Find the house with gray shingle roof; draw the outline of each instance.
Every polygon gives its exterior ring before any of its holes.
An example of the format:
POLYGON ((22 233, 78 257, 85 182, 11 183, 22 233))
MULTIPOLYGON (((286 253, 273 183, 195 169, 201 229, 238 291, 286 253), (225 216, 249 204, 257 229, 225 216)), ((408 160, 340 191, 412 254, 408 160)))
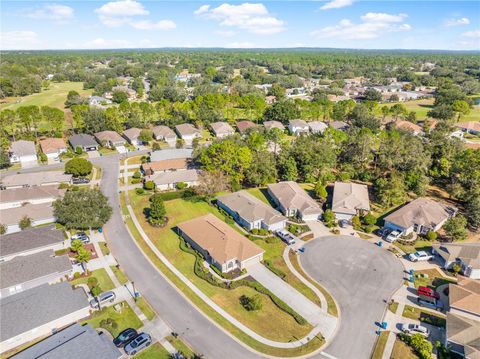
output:
POLYGON ((366 212, 370 211, 370 208, 368 192, 368 187, 362 184, 341 182, 335 182, 332 203, 332 210, 335 214, 337 220, 351 220, 352 217, 358 214, 363 216, 366 212))
POLYGON ((325 123, 321 121, 312 121, 307 123, 310 129, 311 133, 315 134, 322 133, 328 128, 328 125, 325 123))
POLYGON ((451 351, 458 354, 463 357, 469 359, 476 359, 480 357, 480 320, 476 320, 452 313, 447 313, 446 323, 446 340, 445 345, 451 351))
POLYGON ((221 138, 229 136, 234 134, 234 129, 226 122, 215 122, 210 124, 210 126, 216 137, 221 138))
POLYGON ((445 269, 449 269, 456 263, 460 264, 462 271, 461 271, 464 276, 474 279, 480 279, 480 244, 476 243, 441 243, 432 245, 433 252, 440 257, 445 269))
POLYGON ((167 126, 161 125, 160 126, 156 126, 152 128, 152 131, 154 135, 154 138, 157 140, 165 141, 170 147, 174 147, 176 145, 177 137, 174 131, 167 126))
POLYGON ((241 191, 217 197, 217 205, 231 215, 237 222, 248 230, 265 228, 270 231, 275 231, 285 228, 287 218, 267 204, 258 199, 246 191, 241 191))
POLYGON ((186 145, 191 146, 195 138, 200 138, 201 136, 201 130, 198 129, 191 124, 187 123, 182 124, 178 125, 175 128, 178 135, 182 140, 184 140, 186 145))
POLYGON ((275 128, 279 129, 279 130, 283 131, 285 130, 285 126, 279 121, 271 120, 273 121, 266 121, 262 123, 267 131, 272 129, 275 128))
POLYGON ((83 288, 73 289, 68 282, 63 282, 52 285, 44 284, 10 296, 0 299, 0 316, 2 319, 2 329, 0 332, 0 352, 2 353, 23 344, 52 333, 52 331, 60 329, 88 316, 90 308, 86 293, 83 288))
POLYGON ((37 153, 35 144, 33 141, 19 140, 20 141, 15 141, 11 143, 9 151, 9 159, 11 163, 21 163, 22 167, 29 166, 33 165, 37 163, 37 153))
POLYGON ((30 173, 20 173, 3 176, 0 180, 0 188, 5 189, 19 188, 37 186, 41 186, 58 185, 61 183, 71 183, 72 179, 72 174, 66 174, 62 171, 45 171, 43 172, 36 172, 34 176, 30 173))
POLYGON ((74 135, 69 138, 69 142, 72 147, 74 151, 79 147, 80 148, 84 151, 94 151, 98 150, 99 145, 98 144, 94 137, 88 134, 77 134, 75 135, 74 135))

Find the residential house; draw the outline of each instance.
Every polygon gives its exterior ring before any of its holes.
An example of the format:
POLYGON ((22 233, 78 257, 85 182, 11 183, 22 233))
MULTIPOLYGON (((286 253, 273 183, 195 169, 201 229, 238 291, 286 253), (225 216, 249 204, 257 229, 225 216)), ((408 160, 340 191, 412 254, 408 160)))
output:
MULTIPOLYGON (((131 100, 136 99, 137 95, 137 92, 134 90, 126 86, 116 86, 112 88, 112 96, 113 94, 113 93, 118 91, 121 92, 125 92, 127 95, 129 100, 131 100)), ((107 97, 106 95, 105 97, 107 97)))
POLYGON ((409 121, 401 120, 395 122, 395 128, 403 130, 409 132, 416 136, 420 136, 424 135, 424 132, 422 127, 409 121))
POLYGON ((237 223, 249 230, 262 228, 271 231, 276 231, 285 228, 286 224, 287 218, 267 204, 258 199, 246 191, 242 190, 234 193, 224 195, 217 197, 217 205, 233 217, 237 223))
POLYGON ((449 283, 448 296, 450 313, 461 315, 476 320, 480 320, 480 281, 468 278, 462 276, 458 276, 457 284, 449 283))
POLYGON ((455 353, 467 359, 478 359, 480 356, 480 348, 478 343, 480 342, 480 320, 475 320, 464 316, 451 313, 447 313, 446 323, 446 333, 445 331, 446 339, 445 346, 449 348, 451 352, 455 353))
POLYGON ((139 140, 139 137, 142 130, 138 128, 129 128, 123 132, 123 137, 126 138, 129 143, 133 146, 138 147, 138 146, 143 144, 143 141, 139 140))
MULTIPOLYGON (((53 250, 47 250, 33 254, 24 256, 17 256, 10 260, 0 262, 0 297, 4 297, 45 284, 53 284, 72 277, 73 271, 71 262, 67 255, 55 256, 53 250)), ((30 240, 36 240, 34 237, 30 240)))
POLYGON ((50 203, 63 196, 66 190, 58 189, 58 186, 54 185, 47 186, 40 186, 20 188, 15 188, 3 190, 0 192, 1 198, 0 205, 0 209, 6 209, 20 207, 27 203, 35 204, 50 203))
POLYGON ((323 212, 319 204, 308 195, 296 182, 290 181, 267 185, 267 191, 282 213, 288 217, 292 217, 296 216, 304 220, 316 220, 321 216, 323 212))
POLYGON ((423 197, 416 199, 385 217, 384 220, 384 227, 401 232, 404 236, 414 232, 420 234, 425 234, 429 231, 438 231, 448 219, 456 214, 457 209, 451 206, 448 206, 427 198, 423 197))
POLYGON ((2 329, 0 332, 0 354, 4 352, 52 333, 52 332, 75 322, 88 316, 90 308, 86 293, 82 287, 74 290, 68 282, 62 282, 52 285, 44 284, 7 297, 0 299, 0 316, 2 319, 2 329))
POLYGON ((190 161, 184 157, 179 159, 173 159, 151 162, 143 163, 141 166, 141 170, 145 176, 150 176, 156 173, 163 172, 167 172, 181 170, 185 170, 188 168, 190 161))
POLYGON ((154 151, 150 153, 150 157, 149 158, 150 162, 155 162, 167 160, 180 159, 187 159, 192 158, 193 150, 191 149, 161 149, 163 150, 154 151))
POLYGON ((318 134, 318 133, 322 134, 328 127, 328 125, 321 121, 310 121, 312 122, 308 122, 308 124, 310 131, 314 134, 318 134))
POLYGON ((156 126, 152 128, 152 131, 155 139, 158 140, 165 141, 170 147, 174 147, 176 145, 177 137, 174 131, 167 126, 166 126, 160 125, 162 126, 156 126))
POLYGON ((266 130, 268 131, 274 128, 276 128, 282 131, 286 130, 285 129, 285 126, 279 121, 271 120, 273 121, 267 121, 263 122, 263 124, 266 130))
POLYGON ((260 262, 263 258, 264 250, 242 235, 212 214, 208 214, 179 224, 177 226, 179 234, 194 248, 201 253, 210 264, 215 266, 223 273, 238 269, 239 270, 248 269, 249 266, 260 262))
POLYGON ((469 121, 467 122, 461 122, 456 124, 456 125, 461 131, 474 135, 480 135, 480 122, 478 121, 469 121))
POLYGON ((184 123, 184 124, 177 125, 175 128, 178 135, 181 139, 185 141, 186 146, 191 146, 195 138, 201 138, 201 130, 197 129, 193 125, 188 123, 184 123))
MULTIPOLYGON (((30 173, 21 173, 9 175, 4 176, 0 180, 0 189, 9 189, 26 187, 43 186, 50 186, 54 185, 57 186, 61 183, 65 183, 70 184, 72 181, 72 174, 66 174, 62 171, 45 171, 41 172, 36 172, 34 176, 30 173)), ((0 195, 0 199, 3 200, 0 195)))
POLYGON ((245 120, 241 121, 238 121, 236 124, 237 129, 241 135, 246 134, 250 129, 258 127, 257 126, 257 125, 251 121, 245 120))
POLYGON ((349 128, 349 126, 346 122, 342 121, 334 121, 329 123, 329 126, 336 130, 345 131, 349 128))
POLYGON ((276 96, 270 95, 265 97, 265 102, 270 105, 276 102, 276 96))
POLYGON ((74 135, 69 138, 69 142, 73 149, 74 151, 78 148, 80 148, 84 151, 94 151, 98 150, 98 144, 93 136, 86 134, 78 134, 74 135))
POLYGON ((185 183, 189 187, 194 186, 198 184, 198 177, 199 171, 195 169, 189 169, 185 170, 168 172, 162 172, 156 174, 150 178, 155 184, 155 185, 158 190, 169 190, 176 189, 179 183, 185 183))
POLYGON ((335 182, 332 204, 332 210, 335 214, 337 220, 345 220, 350 221, 353 216, 358 215, 362 216, 370 211, 368 188, 366 185, 354 183, 335 182))
POLYGON ((110 131, 106 130, 108 131, 103 131, 95 133, 94 135, 98 142, 104 147, 112 148, 112 149, 124 147, 126 143, 125 139, 116 132, 114 131, 110 131))
POLYGON ((303 120, 297 119, 293 120, 290 120, 289 123, 288 128, 291 134, 297 136, 302 135, 300 134, 305 134, 309 133, 309 126, 307 122, 303 120))
POLYGON ((458 263, 461 267, 461 271, 464 276, 473 279, 480 279, 480 244, 476 243, 443 243, 439 244, 433 244, 432 247, 433 252, 439 257, 443 263, 443 268, 448 269, 452 268, 453 264, 458 263))
POLYGON ((24 167, 30 167, 33 165, 37 164, 37 153, 34 141, 18 140, 20 141, 15 141, 11 143, 9 153, 9 159, 11 163, 20 163, 24 167))
POLYGON ((28 203, 19 207, 4 209, 0 209, 0 214, 1 224, 6 225, 6 234, 18 232, 21 230, 19 223, 22 219, 26 217, 30 219, 30 225, 34 227, 55 222, 56 220, 52 203, 46 203, 34 204, 28 203))
POLYGON ((67 146, 63 138, 46 138, 39 140, 39 144, 42 151, 47 157, 49 159, 56 161, 60 159, 60 154, 67 152, 67 146))
POLYGON ((34 228, 28 228, 20 232, 10 234, 0 235, 0 261, 6 261, 18 256, 26 256, 48 250, 52 250, 54 251, 68 248, 67 242, 65 239, 63 231, 56 229, 54 225, 50 225, 34 228))
POLYGON ((113 103, 112 102, 112 101, 103 97, 97 96, 90 96, 88 101, 90 106, 100 106, 113 103))
POLYGON ((210 124, 210 126, 216 137, 221 138, 229 136, 234 134, 234 129, 226 122, 215 122, 210 124))
POLYGON ((88 324, 82 325, 75 323, 57 332, 45 339, 31 346, 10 358, 19 359, 44 358, 53 359, 85 359, 90 358, 113 359, 119 359, 123 356, 120 351, 113 343, 109 335, 102 331, 98 332, 88 324))

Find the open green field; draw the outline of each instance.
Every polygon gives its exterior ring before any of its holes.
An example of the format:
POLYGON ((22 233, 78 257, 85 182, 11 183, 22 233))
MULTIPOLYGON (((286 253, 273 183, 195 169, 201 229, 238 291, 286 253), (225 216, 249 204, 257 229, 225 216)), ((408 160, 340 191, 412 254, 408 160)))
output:
POLYGON ((60 83, 52 83, 48 89, 36 94, 34 94, 22 97, 11 97, 3 99, 0 104, 0 110, 7 109, 15 110, 22 106, 29 106, 33 105, 40 106, 47 106, 54 107, 64 110, 64 103, 66 100, 68 92, 73 90, 78 92, 81 96, 90 96, 94 90, 83 90, 83 82, 62 82, 60 83))
POLYGON ((163 228, 149 226, 143 213, 143 209, 149 206, 149 196, 140 196, 130 190, 129 195, 137 218, 148 236, 161 252, 167 257, 169 261, 210 298, 238 320, 259 334, 271 340, 287 342, 307 335, 312 329, 311 325, 299 325, 292 316, 278 308, 268 296, 261 294, 263 308, 258 311, 246 311, 240 303, 239 299, 243 294, 250 297, 258 293, 255 289, 244 286, 229 290, 220 288, 212 285, 197 276, 193 271, 195 260, 193 255, 182 251, 179 247, 179 236, 173 231, 177 224, 192 218, 211 213, 225 221, 225 217, 215 207, 203 201, 177 199, 164 202, 168 218, 168 225, 163 228), (270 320, 275 317, 275 321, 270 320))

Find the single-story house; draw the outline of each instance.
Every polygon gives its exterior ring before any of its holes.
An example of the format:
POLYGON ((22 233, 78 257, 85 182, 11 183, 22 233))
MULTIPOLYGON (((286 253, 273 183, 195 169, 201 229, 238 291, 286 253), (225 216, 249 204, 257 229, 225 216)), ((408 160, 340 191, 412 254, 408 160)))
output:
POLYGON ((1 196, 0 209, 6 209, 20 207, 26 203, 35 204, 50 203, 63 196, 65 192, 64 188, 59 190, 57 185, 50 185, 48 186, 39 186, 20 188, 15 188, 3 190, 0 193, 1 196))
POLYGON ((285 130, 285 126, 279 121, 271 120, 273 121, 266 121, 262 123, 267 131, 272 129, 275 128, 279 129, 279 130, 283 131, 285 130))
POLYGON ((450 269, 454 263, 460 264, 462 269, 462 274, 466 277, 473 279, 480 279, 480 244, 474 243, 443 243, 439 244, 433 244, 432 247, 433 252, 440 257, 443 263, 443 267, 446 269, 450 269))
MULTIPOLYGON (((70 184, 72 181, 72 174, 66 174, 62 171, 44 171, 42 172, 37 172, 33 175, 30 173, 21 173, 9 175, 5 176, 0 179, 0 188, 5 189, 9 189, 26 187, 43 186, 50 186, 54 185, 57 186, 61 183, 66 183, 70 184)), ((0 195, 4 193, 2 192, 0 195)))
POLYGON ((329 123, 329 126, 336 130, 346 131, 349 127, 349 126, 346 122, 342 121, 334 121, 329 123))
POLYGON ((224 195, 217 197, 217 205, 233 217, 237 222, 248 230, 264 228, 270 231, 275 231, 285 228, 286 224, 287 218, 267 204, 261 201, 246 191, 242 190, 234 193, 224 195))
POLYGON ((309 126, 307 122, 303 120, 299 119, 294 119, 296 120, 290 120, 289 123, 288 128, 291 134, 297 136, 301 135, 302 134, 307 134, 309 131, 309 126))
POLYGON ((409 121, 401 120, 395 122, 395 128, 403 130, 409 132, 416 136, 423 135, 424 133, 423 128, 420 126, 409 121))
POLYGON ((237 129, 239 132, 239 133, 243 135, 244 134, 249 130, 257 127, 257 125, 251 121, 247 120, 242 120, 244 121, 238 121, 236 124, 237 129))
POLYGON ((170 147, 174 147, 176 145, 177 137, 174 131, 167 126, 161 125, 160 126, 156 126, 152 128, 153 135, 156 140, 158 140, 165 141, 170 147))
POLYGON ((325 123, 321 121, 312 121, 307 123, 310 129, 311 133, 315 134, 322 133, 328 128, 328 125, 325 123))
POLYGON ((113 359, 118 359, 123 356, 119 349, 113 343, 110 337, 102 331, 98 332, 88 324, 82 325, 75 323, 57 332, 45 339, 31 346, 12 357, 16 359, 46 358, 51 359, 83 359, 90 358, 113 359))
POLYGON ((138 128, 129 128, 123 132, 123 137, 127 139, 128 142, 132 145, 136 147, 144 143, 138 139, 139 136, 142 130, 138 128))
POLYGON ((1 209, 0 212, 1 224, 6 225, 6 234, 14 233, 21 231, 19 223, 24 217, 28 217, 31 221, 31 226, 34 227, 55 222, 56 220, 52 203, 48 203, 32 204, 28 203, 19 207, 5 209, 1 209))
POLYGON ((90 308, 86 293, 82 287, 74 290, 68 282, 62 282, 52 285, 44 284, 7 297, 0 299, 0 312, 2 320, 2 329, 0 332, 0 354, 4 352, 44 336, 49 335, 54 331, 64 327, 88 316, 90 308))
POLYGON ((112 148, 122 147, 125 146, 126 142, 124 138, 114 131, 110 131, 106 130, 108 131, 103 131, 95 133, 94 135, 97 140, 102 146, 112 148))
POLYGON ((332 210, 335 214, 337 220, 346 220, 350 221, 352 217, 358 214, 362 216, 370 211, 368 188, 366 185, 354 183, 336 182, 335 181, 332 204, 332 210))
POLYGON ((451 313, 447 313, 446 338, 445 346, 448 347, 451 351, 460 355, 467 359, 478 359, 480 356, 480 348, 478 343, 480 342, 480 320, 475 320, 464 316, 451 313))
POLYGON ((111 104, 112 102, 112 101, 103 97, 99 96, 90 96, 89 100, 89 105, 92 106, 100 106, 106 104, 111 104))
POLYGON ((234 129, 226 122, 215 122, 210 124, 210 126, 216 137, 221 138, 229 136, 234 134, 234 129))
POLYGON ((198 129, 191 124, 187 123, 182 124, 178 125, 175 128, 178 135, 181 139, 185 141, 185 144, 191 146, 195 138, 201 138, 201 130, 198 129))
POLYGON ((177 226, 179 234, 194 248, 200 252, 205 258, 210 263, 215 266, 222 272, 229 272, 236 269, 242 270, 247 268, 251 265, 260 262, 263 258, 264 250, 242 235, 212 214, 208 214, 182 223, 177 226))
POLYGON ((286 181, 273 184, 268 184, 267 189, 270 196, 283 214, 289 217, 297 216, 303 220, 317 220, 321 216, 323 212, 319 204, 306 193, 296 182, 290 181, 286 181))
POLYGON ((67 152, 67 146, 63 138, 47 138, 39 140, 39 144, 42 151, 48 158, 54 160, 58 160, 61 154, 67 152))
POLYGON ((178 183, 185 183, 189 187, 194 186, 198 184, 198 177, 199 171, 195 169, 189 169, 185 170, 158 173, 150 178, 154 183, 157 189, 160 190, 165 190, 176 189, 178 183))
POLYGON ((71 262, 67 255, 55 256, 53 250, 48 250, 29 255, 15 257, 11 260, 0 262, 0 297, 5 297, 26 290, 30 289, 43 284, 51 284, 59 282, 64 279, 71 278, 73 274, 73 270, 71 262))
POLYGON ((187 159, 192 158, 193 150, 191 149, 164 149, 160 150, 154 151, 150 153, 150 159, 149 157, 150 162, 154 162, 167 160, 180 159, 187 159))
POLYGON ((92 136, 88 134, 77 134, 75 135, 74 135, 69 138, 69 142, 72 147, 74 151, 78 148, 80 148, 84 151, 94 151, 98 150, 98 144, 93 136, 92 136))
POLYGON ((189 165, 189 160, 185 158, 176 159, 166 160, 151 162, 143 163, 141 166, 141 170, 146 176, 150 176, 156 173, 180 170, 186 170, 189 165))
POLYGON ((18 256, 30 255, 47 250, 52 250, 54 251, 66 248, 68 247, 63 231, 56 229, 54 224, 35 228, 28 228, 20 232, 10 234, 0 235, 0 261, 6 261, 18 256))
POLYGON ((457 127, 464 132, 469 133, 475 135, 480 135, 480 122, 476 121, 470 121, 466 122, 461 122, 456 124, 457 127))
POLYGON ((25 166, 30 166, 33 164, 37 163, 37 153, 34 141, 18 140, 20 141, 15 141, 11 143, 9 151, 9 159, 11 163, 21 163, 22 167, 25 166))
POLYGON ((401 232, 403 235, 407 235, 413 232, 420 234, 425 234, 429 231, 438 231, 448 219, 455 215, 457 211, 456 207, 448 206, 427 198, 422 197, 416 199, 392 213, 384 218, 384 227, 401 232))
POLYGON ((456 314, 468 317, 476 320, 480 320, 480 281, 468 278, 459 275, 457 284, 449 283, 449 289, 448 296, 450 312, 456 314))

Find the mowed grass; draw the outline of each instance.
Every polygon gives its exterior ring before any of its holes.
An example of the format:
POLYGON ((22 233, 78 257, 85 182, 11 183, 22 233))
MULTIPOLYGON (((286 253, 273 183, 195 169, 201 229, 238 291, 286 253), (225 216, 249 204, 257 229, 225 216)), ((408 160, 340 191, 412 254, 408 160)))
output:
POLYGON ((42 90, 42 92, 22 97, 12 98, 12 97, 4 99, 0 105, 0 110, 7 109, 15 110, 22 106, 29 106, 33 105, 40 106, 46 106, 55 107, 63 110, 65 108, 64 103, 66 100, 69 91, 76 91, 83 96, 90 96, 93 91, 92 89, 84 90, 82 82, 62 82, 58 83, 51 83, 49 88, 46 90, 42 90))
POLYGON ((382 331, 378 337, 375 345, 373 354, 372 355, 372 359, 381 359, 383 355, 388 338, 390 332, 388 331, 382 331))
POLYGON ((173 229, 177 224, 196 217, 211 213, 223 220, 226 219, 216 208, 202 201, 193 202, 182 199, 177 199, 164 202, 168 218, 168 225, 163 228, 152 227, 148 224, 142 210, 149 205, 148 196, 139 196, 133 191, 129 191, 131 203, 137 218, 148 236, 161 252, 167 257, 170 262, 201 290, 216 303, 249 328, 261 335, 271 340, 287 342, 306 336, 312 329, 312 325, 299 325, 292 316, 281 310, 274 304, 268 296, 260 294, 263 306, 261 310, 249 312, 242 307, 239 300, 241 295, 251 296, 259 293, 248 287, 240 287, 233 290, 222 289, 212 285, 196 276, 193 270, 195 259, 193 255, 181 251, 179 247, 179 238, 173 229), (275 318, 274 322, 270 318, 275 318))
POLYGON ((455 283, 454 279, 447 278, 442 276, 441 272, 435 268, 431 269, 421 270, 414 272, 414 282, 415 288, 422 286, 431 287, 429 288, 435 289, 442 285, 451 283, 455 283), (423 277, 422 275, 427 275, 427 277, 423 277))
POLYGON ((98 284, 100 287, 102 291, 106 291, 111 290, 115 288, 115 286, 113 282, 104 268, 101 268, 90 272, 92 273, 89 275, 91 276, 75 279, 70 282, 70 284, 74 285, 83 284, 87 284, 89 278, 94 277, 98 280, 98 284))
POLYGON ((390 359, 417 359, 419 358, 409 346, 399 339, 397 338, 395 341, 393 349, 391 355, 390 359))
POLYGON ((151 345, 151 346, 144 350, 139 353, 132 358, 136 359, 170 359, 171 357, 170 353, 159 343, 155 343, 151 345))

